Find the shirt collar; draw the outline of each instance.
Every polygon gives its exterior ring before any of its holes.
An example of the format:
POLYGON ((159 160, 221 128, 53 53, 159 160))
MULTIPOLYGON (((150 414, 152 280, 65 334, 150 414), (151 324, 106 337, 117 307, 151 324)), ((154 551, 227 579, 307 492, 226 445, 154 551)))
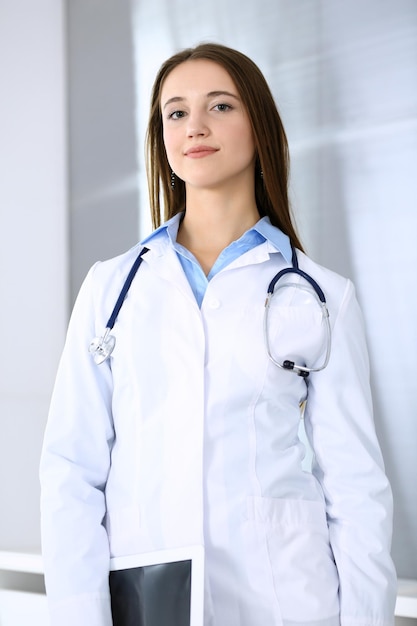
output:
POLYGON ((176 239, 180 222, 182 218, 183 212, 177 214, 164 223, 142 240, 141 239, 140 245, 145 245, 154 240, 165 238, 168 236, 172 243, 176 241, 176 239))
MULTIPOLYGON (((292 256, 292 251, 289 237, 285 234, 277 227, 273 226, 270 221, 269 217, 263 216, 248 232, 252 230, 257 232, 279 252, 281 253, 287 262, 291 262, 292 256)), ((159 239, 168 237, 170 241, 171 245, 175 246, 178 230, 183 214, 182 212, 177 214, 162 225, 141 241, 141 245, 145 245, 152 241, 159 239)))
POLYGON ((262 235, 277 251, 281 253, 286 261, 290 263, 292 259, 292 251, 289 237, 285 234, 277 227, 273 226, 270 221, 269 217, 264 216, 251 228, 262 235))

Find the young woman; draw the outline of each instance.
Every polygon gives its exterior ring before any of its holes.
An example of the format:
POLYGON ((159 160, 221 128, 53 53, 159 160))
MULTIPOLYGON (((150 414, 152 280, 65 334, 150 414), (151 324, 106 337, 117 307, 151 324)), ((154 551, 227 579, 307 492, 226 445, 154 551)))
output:
POLYGON ((43 553, 53 626, 105 626, 143 622, 112 617, 108 572, 121 557, 140 555, 189 546, 203 547, 205 563, 203 626, 355 625, 378 626, 393 624, 395 574, 390 555, 392 500, 373 424, 368 365, 362 318, 351 282, 316 264, 304 254, 291 220, 287 194, 288 152, 284 129, 265 79, 252 61, 237 51, 213 43, 179 52, 162 65, 154 85, 148 135, 150 200, 155 230, 147 239, 117 258, 95 265, 87 276, 74 309, 52 399, 41 464, 43 553), (311 472, 303 468, 304 446, 299 438, 300 406, 304 408, 305 429, 314 454, 311 472), (119 308, 109 317, 134 262, 136 272, 119 299, 119 308), (165 215, 161 218, 161 188, 165 215))

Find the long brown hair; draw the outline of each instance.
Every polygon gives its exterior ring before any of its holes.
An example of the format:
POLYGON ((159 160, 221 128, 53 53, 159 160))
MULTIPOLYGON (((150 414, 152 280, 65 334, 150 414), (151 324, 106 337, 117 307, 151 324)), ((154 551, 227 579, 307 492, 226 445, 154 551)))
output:
POLYGON ((161 67, 154 82, 151 99, 151 107, 146 139, 148 184, 153 225, 157 228, 161 223, 161 188, 163 193, 164 214, 163 221, 167 220, 185 208, 185 183, 176 177, 174 190, 171 185, 171 169, 168 162, 163 139, 163 131, 160 101, 161 90, 165 79, 172 70, 185 61, 201 59, 215 62, 226 70, 234 82, 248 114, 252 127, 256 151, 255 180, 255 198, 260 215, 267 215, 272 223, 289 236, 292 244, 299 249, 303 249, 293 223, 288 195, 289 165, 289 155, 287 137, 273 97, 265 78, 254 62, 242 53, 222 45, 213 43, 203 43, 194 48, 189 48, 179 52, 168 59, 161 67))

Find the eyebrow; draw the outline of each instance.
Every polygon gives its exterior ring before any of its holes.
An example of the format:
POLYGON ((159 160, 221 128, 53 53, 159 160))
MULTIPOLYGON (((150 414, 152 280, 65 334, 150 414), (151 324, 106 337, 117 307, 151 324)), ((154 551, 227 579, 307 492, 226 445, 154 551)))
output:
MULTIPOLYGON (((221 96, 228 96, 233 98, 239 101, 239 97, 237 95, 227 91, 223 90, 216 90, 210 92, 206 94, 206 98, 209 98, 221 96)), ((181 102, 185 100, 185 98, 183 97, 177 96, 171 98, 166 101, 163 107, 164 110, 169 104, 171 104, 177 102, 181 102)))

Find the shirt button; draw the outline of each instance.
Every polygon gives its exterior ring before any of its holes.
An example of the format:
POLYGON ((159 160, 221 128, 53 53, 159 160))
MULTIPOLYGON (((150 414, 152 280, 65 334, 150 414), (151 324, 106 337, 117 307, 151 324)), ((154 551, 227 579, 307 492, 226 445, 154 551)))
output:
POLYGON ((214 298, 212 298, 211 300, 210 298, 208 305, 209 303, 209 308, 214 309, 218 309, 220 306, 220 302, 218 299, 214 298))

